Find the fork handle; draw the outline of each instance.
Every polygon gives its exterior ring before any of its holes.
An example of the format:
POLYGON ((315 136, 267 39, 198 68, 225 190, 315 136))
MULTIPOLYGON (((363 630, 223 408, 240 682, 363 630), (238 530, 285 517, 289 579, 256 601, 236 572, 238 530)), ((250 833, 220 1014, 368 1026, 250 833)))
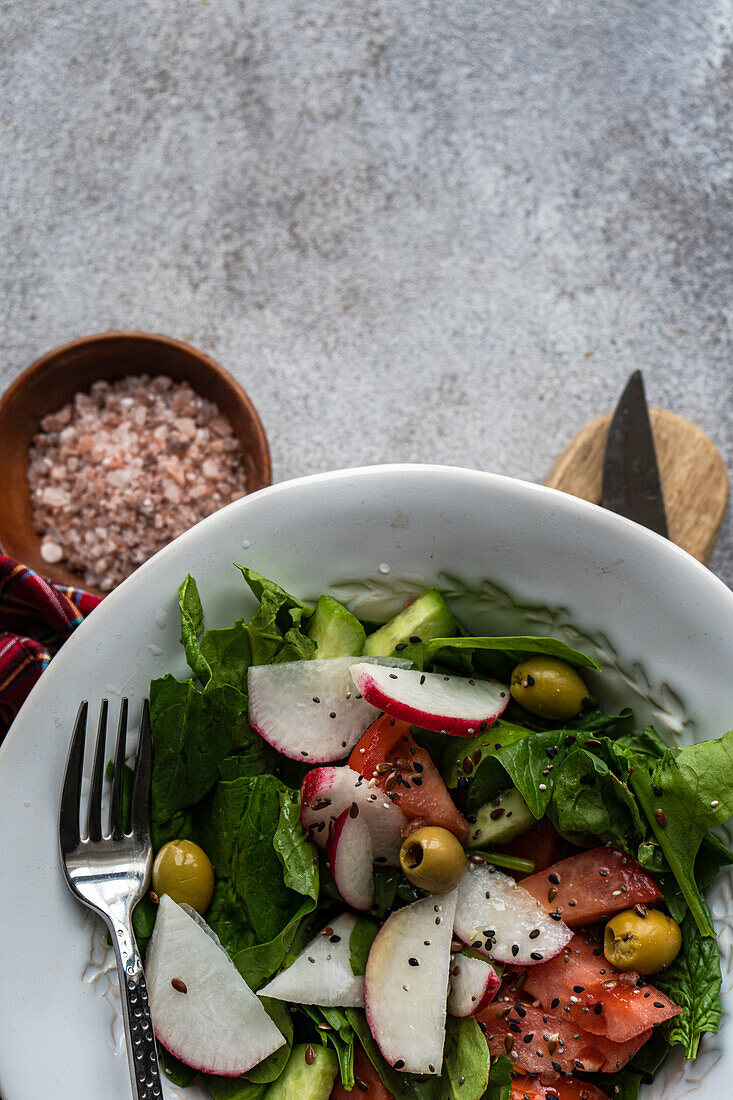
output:
POLYGON ((137 1100, 161 1100, 163 1094, 155 1038, 151 1020, 147 990, 141 958, 129 920, 108 923, 114 947, 120 984, 122 1009, 133 1097, 137 1100))

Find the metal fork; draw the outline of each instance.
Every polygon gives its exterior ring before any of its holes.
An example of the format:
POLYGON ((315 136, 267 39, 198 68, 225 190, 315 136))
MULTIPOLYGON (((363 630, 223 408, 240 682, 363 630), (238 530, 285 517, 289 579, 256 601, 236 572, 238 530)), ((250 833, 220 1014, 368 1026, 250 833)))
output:
POLYGON ((132 929, 132 911, 147 889, 152 865, 152 849, 148 821, 148 799, 151 771, 151 741, 148 702, 144 701, 135 765, 131 805, 131 832, 124 832, 122 808, 122 787, 127 733, 128 701, 123 698, 120 711, 109 816, 109 835, 102 835, 102 791, 105 767, 105 750, 108 703, 106 699, 101 704, 87 816, 86 835, 80 836, 80 804, 88 703, 82 702, 77 716, 70 747, 60 805, 59 834, 62 863, 69 888, 86 905, 103 918, 109 931, 116 956, 133 1098, 137 1100, 161 1100, 162 1088, 142 962, 132 929))

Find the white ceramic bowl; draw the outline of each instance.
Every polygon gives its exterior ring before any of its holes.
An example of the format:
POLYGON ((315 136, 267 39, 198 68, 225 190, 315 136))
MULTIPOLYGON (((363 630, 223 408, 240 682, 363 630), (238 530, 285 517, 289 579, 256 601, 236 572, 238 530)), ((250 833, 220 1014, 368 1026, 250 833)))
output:
MULTIPOLYGON (((164 550, 107 598, 64 647, 32 693, 0 752, 0 1093, 4 1100, 98 1100, 130 1094, 114 991, 117 977, 109 972, 100 927, 70 895, 61 876, 57 845, 57 803, 72 721, 81 697, 89 698, 94 713, 101 696, 127 695, 139 702, 151 677, 168 671, 185 675, 176 604, 176 587, 189 569, 198 579, 209 625, 222 626, 255 607, 232 561, 243 561, 303 597, 329 590, 367 618, 387 617, 415 592, 432 583, 442 588, 459 616, 476 632, 553 634, 592 651, 605 664, 600 690, 605 703, 630 702, 642 723, 651 720, 664 735, 678 742, 721 735, 733 722, 733 594, 697 562, 661 538, 592 505, 531 484, 451 467, 383 466, 327 474, 278 485, 248 497, 209 518, 164 550)), ((677 1057, 648 1091, 649 1100, 729 1094, 733 1071, 733 1035, 727 1011, 720 1034, 704 1038, 700 1059, 688 1067, 677 1057)), ((730 876, 724 874, 710 894, 723 958, 725 1003, 733 981, 733 907, 730 876)), ((190 1100, 203 1094, 180 1090, 190 1100)))

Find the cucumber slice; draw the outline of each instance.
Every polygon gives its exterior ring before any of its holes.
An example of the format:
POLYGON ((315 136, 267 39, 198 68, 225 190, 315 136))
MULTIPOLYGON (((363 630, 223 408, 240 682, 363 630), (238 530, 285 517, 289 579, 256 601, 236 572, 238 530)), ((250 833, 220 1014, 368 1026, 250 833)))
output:
POLYGON ((282 1073, 267 1089, 267 1100, 327 1100, 330 1096, 338 1071, 338 1060, 334 1050, 318 1045, 299 1044, 293 1047, 291 1055, 282 1073))
POLYGON ((507 843, 524 833, 537 822, 518 790, 513 787, 502 793, 495 799, 481 807, 476 814, 476 822, 472 824, 469 842, 471 847, 487 847, 507 843))
POLYGON ((454 637, 458 632, 458 624, 440 592, 436 588, 431 588, 418 597, 411 605, 400 612, 392 619, 366 638, 363 654, 374 656, 390 656, 398 645, 407 645, 413 638, 425 642, 437 637, 454 637))
POLYGON ((307 633, 317 646, 316 658, 323 659, 362 655, 366 634, 363 627, 342 603, 327 595, 320 595, 315 612, 310 621, 307 633))

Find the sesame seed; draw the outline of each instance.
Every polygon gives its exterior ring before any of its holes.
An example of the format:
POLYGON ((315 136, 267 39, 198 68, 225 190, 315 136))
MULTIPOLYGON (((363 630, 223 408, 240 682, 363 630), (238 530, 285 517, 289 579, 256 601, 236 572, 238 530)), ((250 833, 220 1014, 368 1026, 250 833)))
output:
POLYGON ((171 987, 178 992, 183 994, 187 994, 187 987, 184 981, 177 977, 171 978, 171 987))

